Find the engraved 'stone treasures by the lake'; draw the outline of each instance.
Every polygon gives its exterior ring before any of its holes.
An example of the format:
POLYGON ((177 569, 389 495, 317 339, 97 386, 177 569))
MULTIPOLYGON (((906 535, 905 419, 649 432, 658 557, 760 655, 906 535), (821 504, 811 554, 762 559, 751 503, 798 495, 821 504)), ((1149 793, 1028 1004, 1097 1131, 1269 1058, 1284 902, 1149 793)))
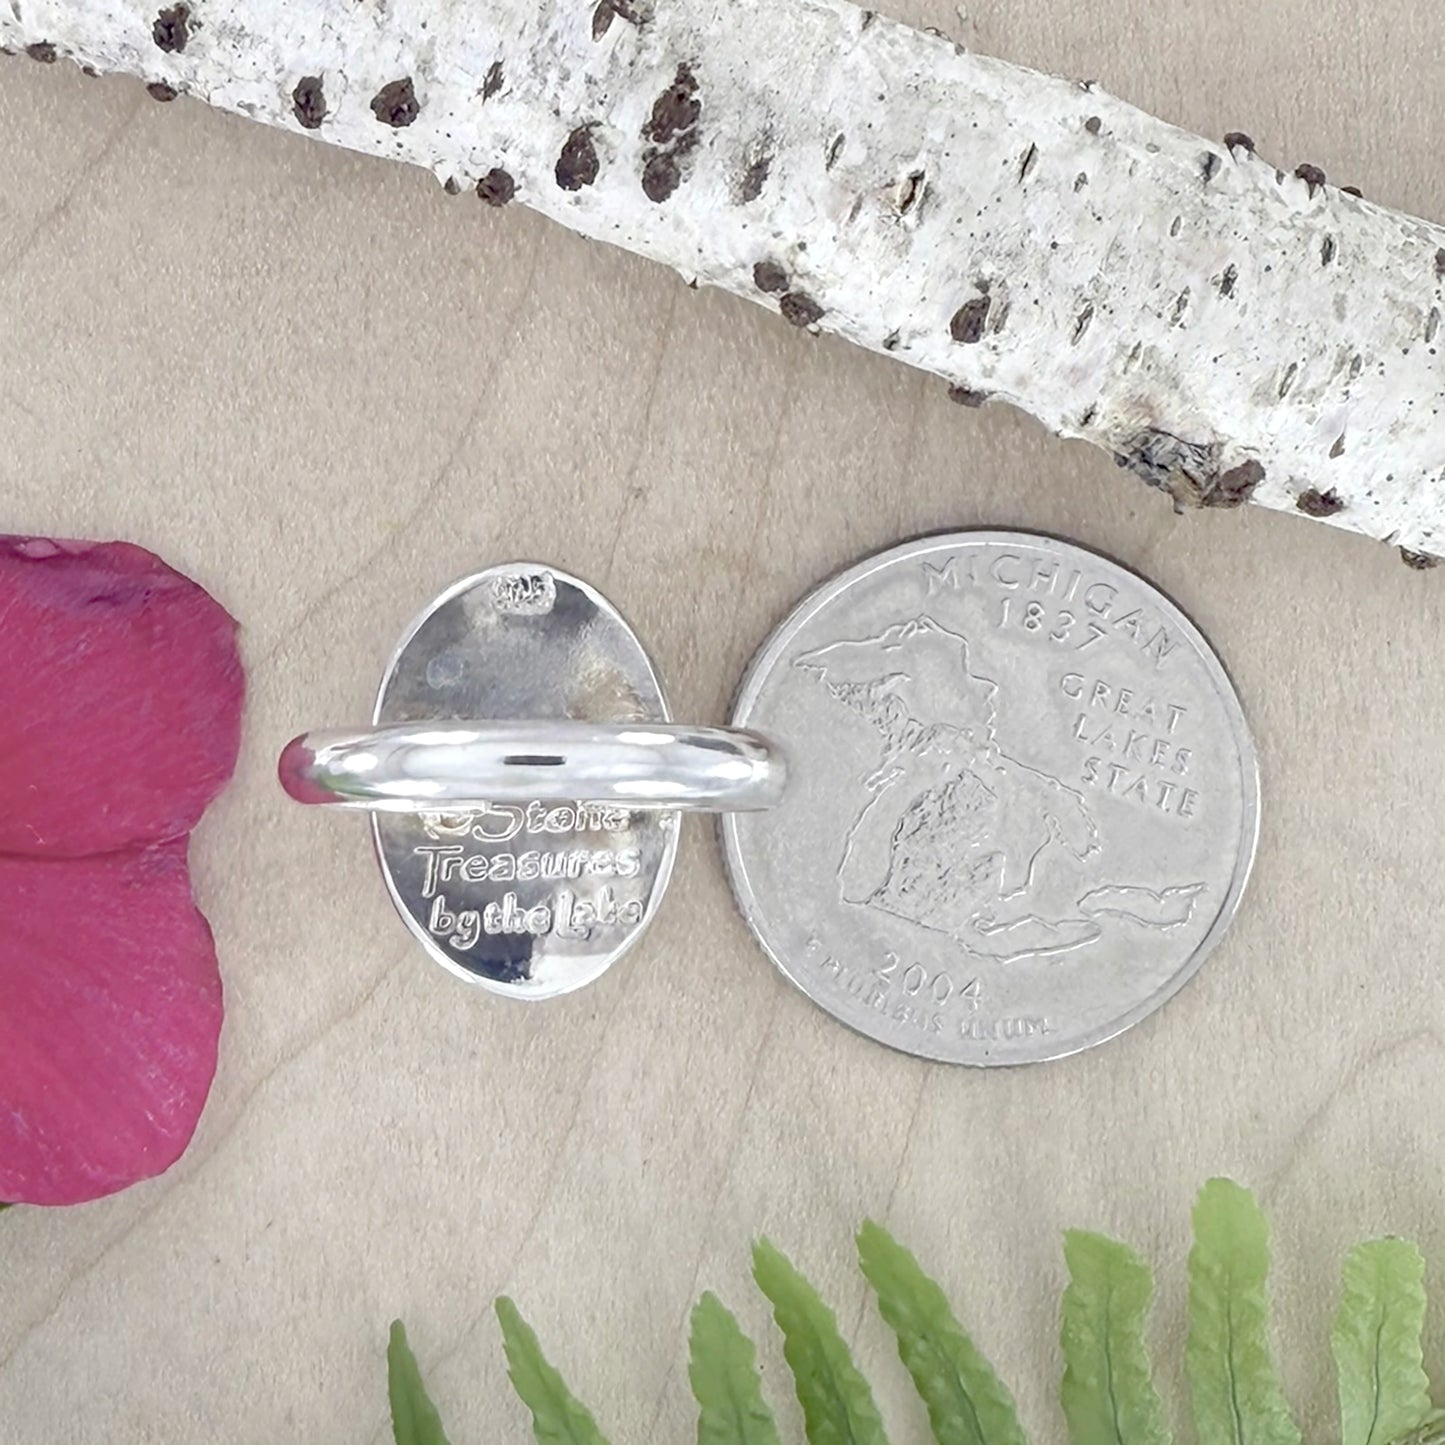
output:
MULTIPOLYGON (((470 982, 519 999, 547 999, 592 981, 633 942, 652 917, 666 887, 677 847, 677 814, 585 802, 497 802, 455 813, 377 813, 371 818, 383 872, 402 919, 434 959, 470 982)), ((647 723, 668 720, 666 701, 644 649, 621 615, 589 585, 556 569, 517 563, 482 572, 452 587, 412 626, 389 667, 373 717, 378 724, 466 719, 560 719, 647 723)))
POLYGON ((923 539, 873 558, 821 587, 798 607, 756 658, 740 692, 733 722, 788 745, 792 771, 785 801, 771 813, 726 818, 721 826, 735 892, 747 920, 783 973, 837 1018, 883 1043, 930 1058, 970 1064, 1021 1063, 1060 1057, 1112 1037, 1159 1006, 1190 978, 1232 918, 1249 871, 1257 836, 1258 782, 1252 743, 1233 688, 1206 640, 1164 595, 1119 565, 1071 544, 1034 535, 982 532, 923 539))

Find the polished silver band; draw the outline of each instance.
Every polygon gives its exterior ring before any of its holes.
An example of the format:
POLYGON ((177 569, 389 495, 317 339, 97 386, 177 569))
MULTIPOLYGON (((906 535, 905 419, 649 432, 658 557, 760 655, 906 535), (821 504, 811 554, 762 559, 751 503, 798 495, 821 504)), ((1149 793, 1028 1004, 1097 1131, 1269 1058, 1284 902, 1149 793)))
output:
POLYGON ((708 811, 749 811, 767 808, 779 801, 785 781, 785 764, 775 746, 754 734, 731 729, 537 720, 430 722, 303 734, 287 746, 279 762, 279 778, 290 796, 300 802, 394 813, 439 812, 485 807, 489 803, 542 801, 608 803, 633 809, 708 811))

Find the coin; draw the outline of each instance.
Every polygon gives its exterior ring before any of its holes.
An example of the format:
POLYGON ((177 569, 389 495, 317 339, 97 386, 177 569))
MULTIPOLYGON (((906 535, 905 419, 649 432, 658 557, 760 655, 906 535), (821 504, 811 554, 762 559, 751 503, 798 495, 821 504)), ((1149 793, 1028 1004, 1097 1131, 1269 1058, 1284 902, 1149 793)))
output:
POLYGON ((1054 1060, 1108 1040, 1153 1012, 1188 982, 1227 929, 1246 885, 1258 837, 1258 771, 1249 729, 1230 679, 1204 637, 1171 601, 1136 573, 1082 547, 1041 535, 981 530, 919 539, 869 559, 820 586, 793 611, 752 661, 735 702, 734 725, 770 735, 789 751, 790 783, 782 804, 768 813, 725 816, 720 825, 731 884, 745 918, 781 972, 834 1017, 878 1042, 928 1059, 980 1066, 1054 1060))

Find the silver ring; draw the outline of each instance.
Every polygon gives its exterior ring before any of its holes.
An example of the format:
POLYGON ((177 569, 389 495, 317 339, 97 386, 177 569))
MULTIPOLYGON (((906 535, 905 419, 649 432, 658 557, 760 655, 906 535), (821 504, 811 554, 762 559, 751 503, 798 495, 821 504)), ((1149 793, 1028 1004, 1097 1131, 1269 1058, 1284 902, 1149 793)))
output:
POLYGON ((423 813, 484 808, 493 803, 580 802, 638 809, 730 812, 763 810, 779 802, 785 782, 785 764, 778 750, 758 735, 736 730, 649 723, 607 724, 559 720, 467 721, 427 722, 307 733, 289 743, 280 758, 278 772, 283 788, 298 802, 390 813, 423 813))
POLYGON ((590 584, 550 566, 520 561, 492 567, 457 581, 429 604, 404 634, 384 673, 369 725, 302 734, 284 749, 277 768, 285 791, 300 802, 367 811, 380 872, 398 913, 427 954, 452 973, 493 992, 524 1001, 552 998, 596 979, 641 936, 662 901, 677 853, 684 811, 763 810, 780 801, 786 775, 782 751, 753 732, 674 725, 662 685, 639 638, 614 606, 590 584))

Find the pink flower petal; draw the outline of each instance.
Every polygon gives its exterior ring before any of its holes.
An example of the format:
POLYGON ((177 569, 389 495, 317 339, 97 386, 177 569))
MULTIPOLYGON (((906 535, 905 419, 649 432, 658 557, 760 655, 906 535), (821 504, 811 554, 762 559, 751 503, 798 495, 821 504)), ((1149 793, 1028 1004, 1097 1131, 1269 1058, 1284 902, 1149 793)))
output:
POLYGON ((222 1011, 221 985, 210 929, 192 901, 184 840, 82 860, 0 859, 4 925, 0 930, 0 1201, 53 1205, 93 1200, 163 1172, 180 1156, 192 1137, 214 1074, 222 1011))
POLYGON ((126 543, 92 544, 0 536, 0 854, 73 858, 181 836, 191 829, 235 768, 244 683, 232 619, 204 590, 144 550, 126 543))

